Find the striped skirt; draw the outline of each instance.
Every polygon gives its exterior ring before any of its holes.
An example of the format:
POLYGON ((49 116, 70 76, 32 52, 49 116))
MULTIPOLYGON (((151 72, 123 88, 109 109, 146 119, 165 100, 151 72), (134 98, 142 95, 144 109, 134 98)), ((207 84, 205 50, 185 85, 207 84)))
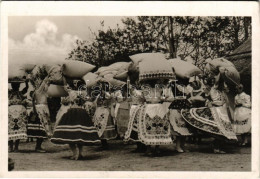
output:
POLYGON ((85 144, 93 143, 98 142, 100 141, 97 132, 96 128, 95 128, 90 116, 89 115, 85 109, 79 108, 70 108, 61 118, 54 131, 54 133, 51 139, 51 142, 58 144, 66 144, 75 143, 84 145, 85 144))

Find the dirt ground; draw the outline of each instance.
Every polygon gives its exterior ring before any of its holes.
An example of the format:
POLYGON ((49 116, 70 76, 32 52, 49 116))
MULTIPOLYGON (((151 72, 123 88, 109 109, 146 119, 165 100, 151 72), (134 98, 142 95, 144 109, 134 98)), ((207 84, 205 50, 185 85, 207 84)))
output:
POLYGON ((209 141, 202 141, 203 143, 199 145, 195 144, 186 144, 186 148, 190 151, 183 153, 179 153, 175 152, 175 145, 164 146, 160 147, 162 152, 161 157, 152 157, 146 156, 142 153, 135 153, 133 152, 136 147, 134 144, 126 144, 120 140, 109 141, 110 146, 110 150, 101 150, 100 145, 85 146, 83 151, 84 157, 83 159, 78 161, 70 160, 69 157, 71 154, 67 145, 55 145, 46 140, 43 144, 43 149, 44 147, 48 153, 38 153, 34 152, 35 142, 22 142, 19 147, 20 151, 19 153, 9 153, 9 157, 13 159, 15 163, 15 167, 14 171, 251 171, 251 147, 226 146, 227 154, 216 154, 212 153, 209 141))

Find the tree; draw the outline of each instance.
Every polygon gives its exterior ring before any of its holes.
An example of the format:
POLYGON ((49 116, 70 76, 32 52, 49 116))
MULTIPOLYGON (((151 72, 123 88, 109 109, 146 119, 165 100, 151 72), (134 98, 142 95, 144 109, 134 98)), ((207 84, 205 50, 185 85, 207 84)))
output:
POLYGON ((168 53, 170 58, 174 58, 179 57, 183 60, 190 60, 201 69, 203 69, 205 63, 205 59, 210 58, 211 59, 224 56, 231 52, 245 40, 251 36, 251 17, 196 17, 184 16, 186 17, 174 16, 167 17, 165 16, 139 16, 137 17, 128 17, 122 19, 123 27, 118 26, 114 29, 103 30, 105 22, 101 22, 101 28, 97 33, 93 33, 94 40, 90 42, 84 41, 76 41, 77 47, 69 55, 68 59, 78 60, 88 62, 97 66, 98 67, 110 64, 119 61, 130 61, 129 56, 137 53, 150 52, 157 52, 168 53))

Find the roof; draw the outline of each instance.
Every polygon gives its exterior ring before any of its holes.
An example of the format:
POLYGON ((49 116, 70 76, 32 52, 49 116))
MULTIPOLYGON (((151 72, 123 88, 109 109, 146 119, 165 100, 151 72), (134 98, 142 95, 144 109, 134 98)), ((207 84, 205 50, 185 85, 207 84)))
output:
POLYGON ((251 38, 248 38, 246 41, 237 48, 230 54, 227 57, 227 58, 232 60, 233 59, 249 58, 251 57, 251 38))

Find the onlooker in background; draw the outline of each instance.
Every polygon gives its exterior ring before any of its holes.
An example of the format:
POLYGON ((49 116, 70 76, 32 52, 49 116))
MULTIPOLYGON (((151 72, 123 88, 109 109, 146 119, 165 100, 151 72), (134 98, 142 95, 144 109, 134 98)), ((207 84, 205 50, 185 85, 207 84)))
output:
POLYGON ((236 133, 236 134, 241 136, 242 141, 242 145, 246 145, 248 142, 247 136, 251 133, 251 103, 250 96, 243 92, 243 85, 241 84, 237 86, 237 94, 235 97, 235 103, 236 107, 234 113, 234 119, 233 126, 236 133))

